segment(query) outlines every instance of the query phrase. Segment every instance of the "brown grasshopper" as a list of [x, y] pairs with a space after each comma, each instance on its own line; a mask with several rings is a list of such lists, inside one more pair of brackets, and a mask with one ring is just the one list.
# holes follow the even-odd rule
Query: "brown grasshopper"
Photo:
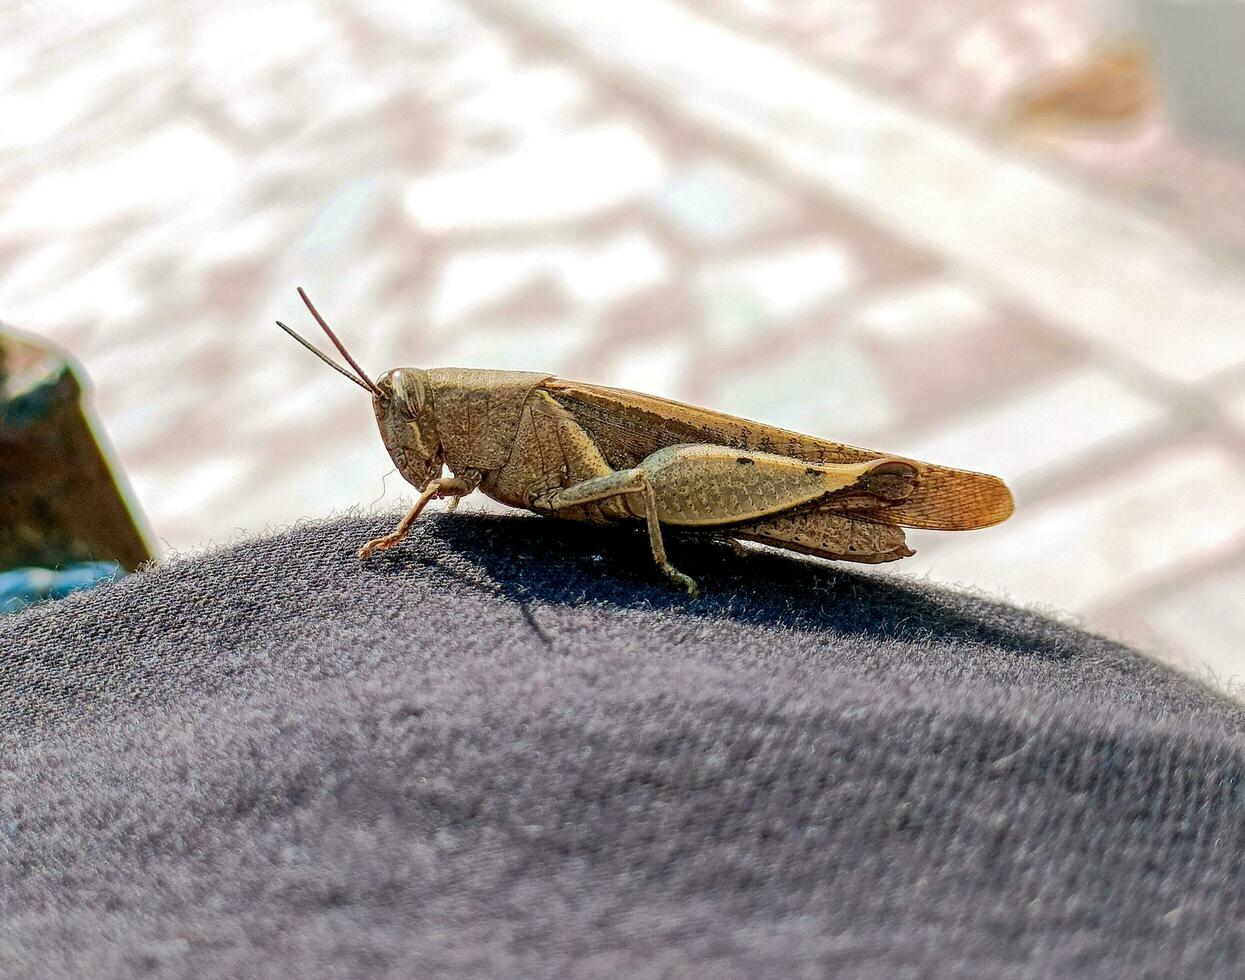
[[402, 476], [421, 491], [419, 498], [391, 534], [367, 542], [358, 553], [362, 560], [400, 543], [430, 500], [449, 497], [451, 511], [462, 497], [479, 490], [498, 502], [548, 516], [599, 524], [645, 521], [655, 562], [668, 577], [695, 595], [698, 585], [669, 562], [662, 537], [662, 525], [697, 528], [728, 540], [737, 549], [742, 539], [830, 559], [875, 563], [910, 557], [903, 527], [955, 530], [987, 527], [1005, 520], [1013, 511], [1012, 497], [1004, 482], [990, 475], [948, 468], [823, 440], [658, 397], [528, 372], [450, 368], [396, 368], [371, 381], [300, 288], [301, 300], [355, 373], [346, 370], [280, 321], [277, 325], [333, 368], [371, 393], [376, 419], [387, 450]]

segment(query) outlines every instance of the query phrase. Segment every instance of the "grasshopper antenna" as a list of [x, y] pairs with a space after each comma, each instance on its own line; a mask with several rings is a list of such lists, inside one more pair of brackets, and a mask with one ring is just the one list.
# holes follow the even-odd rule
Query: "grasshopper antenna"
[[354, 359], [312, 303], [302, 287], [298, 287], [297, 292], [312, 315], [341, 355], [354, 370], [359, 378], [370, 391], [379, 396], [383, 395], [380, 390]]
[[313, 345], [281, 321], [276, 321], [276, 325], [329, 366], [357, 385], [363, 388], [370, 393], [375, 393], [375, 386], [367, 384], [351, 373], [333, 361]]

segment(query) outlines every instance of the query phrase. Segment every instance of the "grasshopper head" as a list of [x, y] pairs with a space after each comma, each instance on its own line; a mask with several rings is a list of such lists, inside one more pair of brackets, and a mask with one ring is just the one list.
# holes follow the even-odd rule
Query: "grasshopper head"
[[315, 308], [300, 287], [298, 293], [314, 318], [354, 372], [348, 371], [278, 320], [279, 327], [336, 371], [372, 394], [374, 411], [385, 445], [403, 478], [423, 491], [433, 479], [440, 475], [443, 464], [443, 453], [433, 408], [428, 377], [425, 371], [412, 368], [399, 368], [387, 372], [373, 383]]
[[422, 490], [442, 472], [443, 454], [426, 371], [413, 368], [398, 368], [387, 372], [377, 379], [373, 403], [376, 419], [385, 445], [403, 478]]

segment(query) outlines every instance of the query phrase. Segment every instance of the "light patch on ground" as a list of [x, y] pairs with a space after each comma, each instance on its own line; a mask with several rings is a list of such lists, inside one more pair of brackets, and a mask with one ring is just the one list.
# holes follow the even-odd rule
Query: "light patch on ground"
[[1225, 409], [1228, 417], [1241, 435], [1245, 438], [1245, 388], [1227, 402]]
[[689, 351], [685, 343], [671, 341], [657, 344], [648, 344], [641, 350], [626, 353], [617, 357], [609, 371], [604, 383], [617, 387], [673, 398], [680, 387], [688, 361]]
[[984, 323], [993, 312], [980, 295], [961, 284], [944, 278], [930, 280], [888, 292], [853, 316], [852, 320], [879, 338], [907, 342], [929, 339], [951, 328]]
[[407, 212], [418, 225], [429, 231], [446, 231], [514, 225], [530, 226], [571, 219], [653, 193], [665, 182], [664, 164], [653, 146], [632, 127], [613, 122], [593, 125], [574, 131], [533, 134], [521, 147], [473, 167], [430, 175], [413, 182], [406, 196]]
[[720, 386], [713, 405], [730, 413], [837, 441], [858, 442], [897, 423], [899, 407], [868, 357], [845, 336], [826, 337], [787, 356], [758, 362], [750, 369], [741, 370]]
[[65, 162], [57, 171], [35, 179], [0, 217], [0, 229], [10, 234], [45, 234], [51, 231], [67, 233], [128, 217], [154, 216], [185, 209], [203, 197], [217, 194], [220, 187], [236, 181], [238, 161], [224, 146], [191, 123], [170, 123], [123, 149], [98, 158]]
[[438, 352], [439, 362], [444, 365], [503, 370], [522, 370], [555, 373], [563, 373], [586, 339], [587, 333], [582, 324], [547, 323], [527, 325], [523, 327], [499, 326], [490, 329], [481, 326], [459, 344], [442, 348]]
[[492, 305], [518, 290], [543, 278], [558, 283], [565, 297], [585, 306], [604, 306], [637, 291], [659, 285], [669, 274], [667, 259], [649, 236], [636, 231], [591, 244], [484, 249], [458, 253], [449, 259], [440, 275], [430, 307], [432, 322], [439, 327], [448, 326], [482, 308]]
[[1159, 645], [1185, 651], [1194, 646], [1199, 664], [1210, 669], [1218, 681], [1229, 686], [1238, 686], [1245, 678], [1245, 661], [1242, 657], [1245, 629], [1245, 568], [1238, 567], [1204, 577], [1195, 585], [1158, 597], [1143, 610], [1145, 620], [1160, 636]]
[[951, 466], [993, 472], [1010, 481], [1029, 479], [1051, 468], [1070, 470], [1091, 458], [1094, 451], [1158, 425], [1164, 416], [1162, 406], [1140, 395], [1095, 368], [1087, 367], [1059, 376], [999, 403], [974, 407], [968, 414], [925, 436], [909, 439], [902, 448], [905, 454]]
[[237, 490], [249, 467], [242, 458], [214, 457], [185, 467], [174, 477], [164, 472], [157, 483], [150, 482], [143, 471], [137, 470], [130, 474], [131, 483], [154, 527], [161, 528], [167, 522], [174, 523], [187, 516], [192, 516], [205, 505], [219, 502], [220, 498]]
[[505, 84], [493, 84], [459, 103], [455, 110], [456, 125], [464, 131], [487, 131], [497, 128], [527, 134], [543, 131], [557, 131], [564, 127], [568, 118], [584, 106], [587, 92], [583, 82], [571, 71], [562, 66], [546, 66], [515, 70], [508, 74]]
[[659, 212], [683, 232], [702, 245], [721, 245], [757, 232], [798, 211], [792, 201], [773, 187], [755, 180], [736, 168], [711, 159], [699, 161], [676, 175], [663, 190], [656, 202]]
[[696, 284], [709, 312], [709, 327], [718, 338], [727, 340], [753, 336], [767, 325], [797, 317], [839, 292], [855, 280], [851, 256], [844, 247], [828, 242], [816, 242], [709, 265]]
[[1044, 504], [1030, 504], [1018, 492], [1016, 516], [1003, 525], [984, 531], [943, 536], [927, 556], [920, 555], [922, 532], [911, 532], [911, 542], [919, 552], [905, 564], [909, 573], [927, 571], [934, 580], [950, 584], [980, 584], [1015, 601], [1082, 613], [1126, 594], [1163, 569], [1175, 553], [1194, 561], [1196, 556], [1213, 556], [1245, 533], [1245, 516], [1238, 504], [1239, 487], [1245, 483], [1245, 464], [1215, 443], [1178, 446], [1156, 458], [1148, 457], [1134, 466], [1103, 473], [1100, 481], [1080, 493], [1070, 492]]

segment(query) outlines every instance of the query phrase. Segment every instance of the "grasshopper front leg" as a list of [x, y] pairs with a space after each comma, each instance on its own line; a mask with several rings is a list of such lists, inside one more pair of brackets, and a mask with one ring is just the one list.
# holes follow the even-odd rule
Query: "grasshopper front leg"
[[363, 561], [369, 558], [377, 551], [389, 549], [400, 543], [409, 532], [412, 526], [428, 503], [435, 498], [452, 497], [452, 506], [456, 506], [459, 499], [475, 490], [480, 482], [478, 478], [473, 481], [455, 477], [433, 479], [409, 511], [390, 534], [368, 541], [358, 552], [358, 558]]

